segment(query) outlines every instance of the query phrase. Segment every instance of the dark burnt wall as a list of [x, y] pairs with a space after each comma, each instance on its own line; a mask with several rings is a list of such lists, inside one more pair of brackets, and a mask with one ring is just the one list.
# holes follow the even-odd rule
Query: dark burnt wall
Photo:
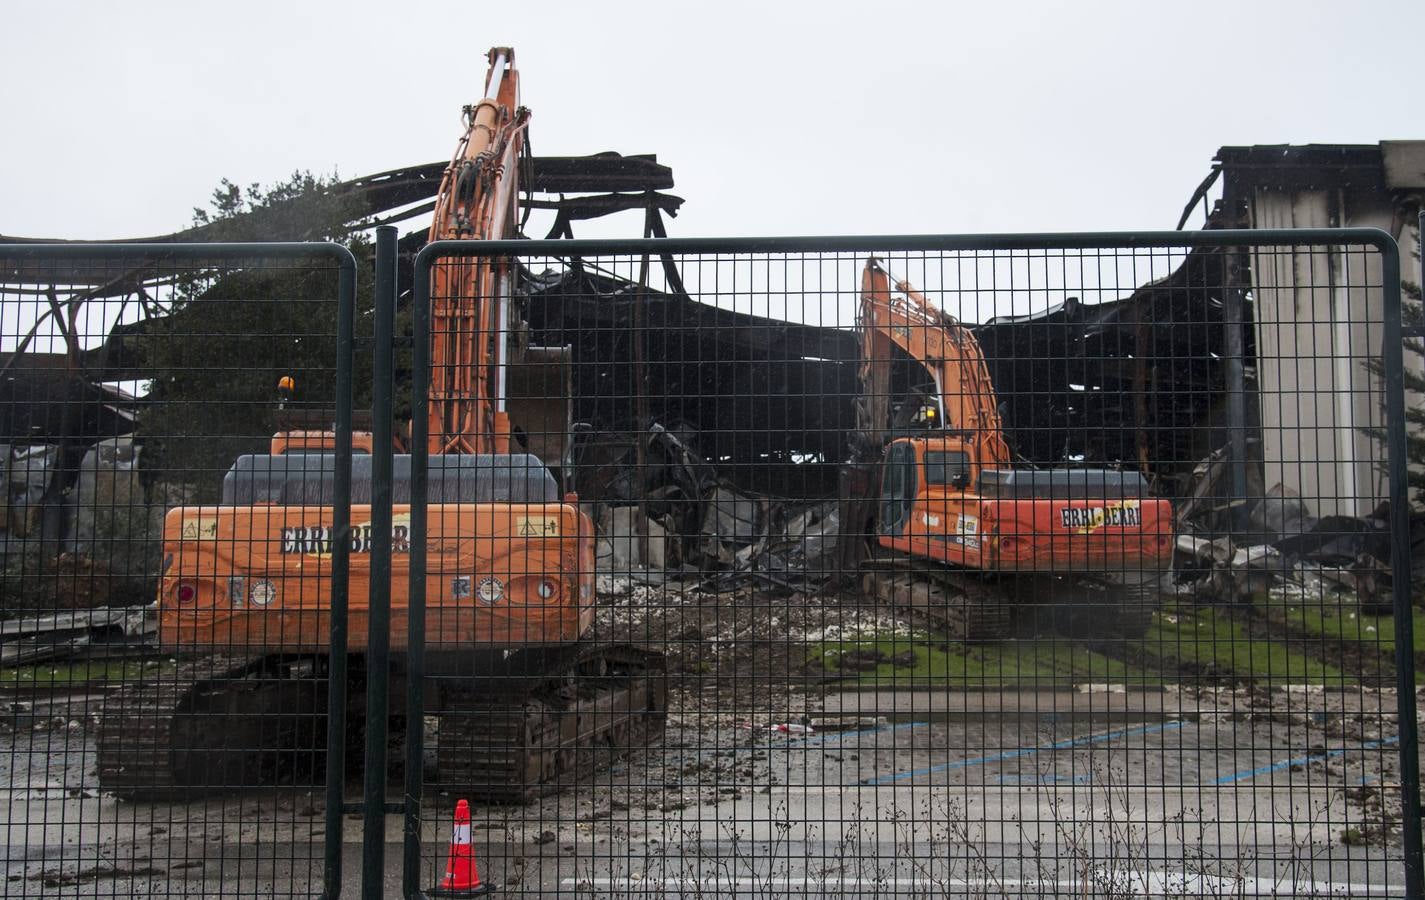
[[[642, 291], [625, 282], [576, 270], [534, 282], [527, 308], [532, 343], [573, 346], [574, 420], [607, 432], [636, 432], [640, 390], [651, 421], [691, 434], [696, 451], [742, 488], [796, 498], [834, 493], [836, 465], [846, 459], [853, 428], [859, 348], [854, 332], [764, 319], [705, 306], [681, 295]], [[1095, 305], [1073, 302], [1031, 318], [994, 320], [977, 329], [1003, 410], [1008, 441], [1016, 455], [1037, 466], [1086, 465], [1144, 469], [1165, 493], [1175, 494], [1196, 463], [1224, 442], [1225, 389], [1223, 306], [1227, 292], [1247, 283], [1241, 253], [1216, 249], [1192, 252], [1174, 273], [1120, 301]], [[921, 378], [907, 359], [892, 374], [896, 390], [910, 390]], [[1249, 303], [1244, 331], [1249, 391], [1253, 353]]]

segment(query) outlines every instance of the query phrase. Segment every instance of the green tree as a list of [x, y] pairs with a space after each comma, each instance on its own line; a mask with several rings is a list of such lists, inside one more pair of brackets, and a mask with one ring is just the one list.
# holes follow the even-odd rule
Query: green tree
[[245, 189], [224, 178], [209, 198], [210, 209], [194, 208], [193, 226], [205, 228], [207, 241], [313, 241], [328, 240], [365, 246], [364, 210], [354, 196], [334, 190], [339, 182], [337, 175], [317, 176], [308, 171], [300, 171], [267, 188], [255, 183]]
[[[298, 389], [287, 410], [308, 411], [321, 423], [321, 412], [335, 409], [337, 298], [338, 272], [327, 263], [258, 258], [178, 273], [172, 283], [167, 314], [150, 321], [138, 343], [142, 362], [152, 375], [147, 401], [139, 416], [137, 432], [145, 444], [145, 466], [164, 482], [192, 486], [200, 503], [218, 499], [223, 474], [239, 454], [264, 452], [279, 423], [277, 383], [284, 374], [294, 377]], [[217, 242], [334, 240], [348, 246], [358, 258], [357, 334], [370, 322], [370, 244], [362, 231], [363, 213], [350, 198], [332, 190], [337, 179], [300, 172], [273, 186], [242, 188], [225, 179], [214, 192], [208, 209], [194, 210], [194, 225], [204, 227], [204, 238]], [[365, 354], [356, 354], [353, 406], [370, 405], [370, 366]]]

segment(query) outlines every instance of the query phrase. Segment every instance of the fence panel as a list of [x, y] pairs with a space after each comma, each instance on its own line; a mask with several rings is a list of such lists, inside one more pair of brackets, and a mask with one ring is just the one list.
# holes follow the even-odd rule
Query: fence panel
[[[528, 896], [1233, 894], [1420, 896], [1409, 495], [1403, 374], [1421, 361], [1402, 352], [1396, 248], [1377, 232], [441, 245], [417, 260], [413, 352], [351, 371], [355, 267], [345, 252], [274, 246], [5, 248], [0, 307], [5, 451], [3, 623], [8, 895], [307, 893], [338, 890], [346, 747], [366, 740], [368, 894], [381, 893], [382, 777], [405, 780], [408, 894], [440, 884], [457, 837], [449, 888], [483, 879]], [[408, 699], [391, 735], [345, 722], [348, 686]], [[346, 559], [358, 559], [357, 603], [391, 571], [394, 609], [352, 618], [354, 660], [346, 666]], [[350, 403], [381, 410], [347, 457]], [[413, 407], [391, 409], [373, 385], [393, 379]], [[473, 828], [451, 815], [467, 799]]]
[[397, 588], [393, 621], [408, 628], [407, 894], [488, 883], [522, 896], [1420, 895], [1410, 554], [1405, 483], [1399, 266], [1393, 241], [1376, 231], [800, 240], [442, 243], [417, 257], [410, 496], [409, 592]]
[[351, 493], [351, 397], [370, 390], [370, 370], [352, 372], [356, 260], [335, 245], [206, 245], [13, 245], [0, 247], [0, 548], [0, 689], [6, 697], [0, 732], [5, 847], [4, 897], [64, 893], [87, 896], [335, 895], [339, 891], [345, 735], [347, 540]]

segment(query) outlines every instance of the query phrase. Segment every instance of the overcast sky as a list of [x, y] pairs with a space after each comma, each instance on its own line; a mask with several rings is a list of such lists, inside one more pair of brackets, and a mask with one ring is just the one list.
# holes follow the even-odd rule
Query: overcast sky
[[[0, 234], [61, 238], [138, 237], [184, 228], [221, 178], [267, 184], [301, 168], [349, 177], [449, 157], [460, 131], [460, 108], [481, 93], [489, 45], [514, 45], [536, 154], [654, 153], [673, 169], [684, 212], [669, 224], [672, 235], [828, 234], [1170, 228], [1221, 145], [1261, 143], [1361, 143], [1425, 137], [1425, 2], [1199, 2], [751, 3], [361, 2], [11, 3], [0, 36], [4, 124], [0, 153]], [[618, 233], [638, 234], [639, 219], [624, 217]]]

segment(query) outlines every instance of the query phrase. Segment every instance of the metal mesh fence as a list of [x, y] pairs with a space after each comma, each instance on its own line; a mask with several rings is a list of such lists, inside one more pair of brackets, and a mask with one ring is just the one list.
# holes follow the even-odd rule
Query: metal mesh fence
[[37, 247], [0, 249], [0, 564], [0, 687], [6, 702], [0, 733], [5, 859], [2, 894], [109, 896], [313, 895], [322, 893], [327, 829], [326, 779], [329, 762], [339, 787], [343, 753], [327, 745], [334, 556], [288, 552], [300, 541], [310, 550], [320, 537], [288, 498], [269, 491], [271, 460], [307, 460], [310, 504], [323, 486], [328, 509], [347, 490], [333, 480], [338, 388], [350, 396], [354, 264], [346, 250], [253, 246], [239, 248]]
[[4, 490], [0, 634], [7, 895], [330, 895], [360, 879], [366, 897], [404, 892], [468, 891], [484, 884], [520, 896], [1419, 896], [1412, 522], [1400, 381], [1422, 358], [1399, 334], [1400, 274], [1392, 243], [1365, 232], [799, 241], [445, 244], [399, 266], [391, 232], [380, 234], [373, 284], [357, 290], [353, 257], [327, 246], [0, 249], [0, 400]]
[[[417, 264], [414, 452], [428, 446], [429, 508], [412, 507], [413, 646], [427, 638], [409, 673], [421, 687], [423, 773], [408, 771], [409, 829], [424, 845], [410, 889], [472, 884], [464, 853], [505, 893], [532, 896], [871, 896], [1400, 895], [1405, 893], [1401, 744], [1413, 741], [1413, 649], [1396, 650], [1414, 607], [1392, 617], [1396, 565], [1417, 558], [1389, 503], [1385, 355], [1399, 272], [1369, 237], [1337, 238], [1039, 240], [513, 244], [428, 249]], [[481, 474], [452, 468], [455, 452], [486, 453]]]

